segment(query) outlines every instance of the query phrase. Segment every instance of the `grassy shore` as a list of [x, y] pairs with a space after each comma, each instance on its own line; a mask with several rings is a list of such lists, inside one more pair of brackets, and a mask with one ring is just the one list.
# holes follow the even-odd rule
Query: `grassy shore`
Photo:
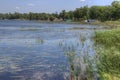
[[120, 21], [105, 21], [103, 22], [99, 21], [91, 22], [87, 22], [81, 21], [83, 22], [77, 22], [79, 21], [75, 22], [74, 21], [69, 23], [76, 24], [87, 24], [94, 25], [103, 26], [104, 29], [111, 29], [115, 28], [113, 29], [120, 28]]
[[113, 30], [98, 31], [96, 32], [95, 36], [94, 40], [95, 38], [96, 47], [96, 51], [98, 55], [99, 61], [97, 62], [98, 66], [98, 71], [100, 78], [100, 80], [120, 80], [120, 29], [111, 29]]
[[114, 27], [114, 29], [119, 28], [120, 28], [120, 21], [107, 21], [103, 22], [98, 21], [94, 22], [93, 22], [89, 24], [96, 25], [100, 25], [104, 26], [104, 28], [112, 29], [111, 28], [113, 29]]
[[112, 29], [115, 28], [113, 29], [120, 28], [120, 21], [108, 21], [100, 22], [102, 21], [89, 22], [80, 21], [76, 21], [68, 22], [63, 21], [59, 22], [49, 22], [52, 23], [60, 23], [73, 24], [83, 24], [94, 25], [103, 26], [103, 29]]

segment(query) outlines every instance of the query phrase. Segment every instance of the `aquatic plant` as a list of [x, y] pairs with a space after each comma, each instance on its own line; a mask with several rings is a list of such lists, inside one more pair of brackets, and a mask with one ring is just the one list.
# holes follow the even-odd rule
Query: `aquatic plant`
[[[81, 33], [79, 34], [77, 39], [75, 40], [70, 41], [68, 40], [64, 41], [66, 40], [60, 42], [59, 44], [61, 48], [62, 47], [68, 59], [70, 72], [70, 76], [69, 80], [97, 80], [97, 72], [95, 58], [95, 53], [93, 47], [93, 43], [91, 41], [91, 34], [84, 32], [85, 33]], [[87, 36], [84, 36], [85, 35]]]
[[44, 40], [39, 38], [34, 39], [37, 40], [35, 42], [39, 44], [43, 44], [44, 42]]
[[21, 28], [18, 30], [23, 31], [38, 31], [39, 29], [40, 28], [30, 27], [28, 28]]

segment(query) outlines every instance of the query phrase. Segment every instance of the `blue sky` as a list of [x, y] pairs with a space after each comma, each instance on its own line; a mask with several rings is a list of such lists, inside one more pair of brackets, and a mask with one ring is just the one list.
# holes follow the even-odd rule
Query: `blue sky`
[[0, 13], [1, 13], [16, 12], [14, 11], [23, 13], [32, 12], [44, 12], [49, 13], [47, 12], [51, 13], [55, 12], [59, 12], [64, 9], [68, 11], [71, 10], [75, 10], [73, 9], [78, 8], [85, 5], [91, 6], [94, 5], [110, 5], [112, 1], [115, 1], [113, 0], [0, 0]]

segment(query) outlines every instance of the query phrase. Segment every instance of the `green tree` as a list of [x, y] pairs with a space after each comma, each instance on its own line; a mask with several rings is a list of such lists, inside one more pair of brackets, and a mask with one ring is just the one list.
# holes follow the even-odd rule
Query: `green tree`
[[66, 12], [67, 11], [63, 10], [62, 11], [59, 16], [61, 17], [59, 18], [63, 18], [61, 19], [65, 20]]
[[120, 2], [118, 1], [113, 1], [115, 2], [111, 2], [113, 3], [111, 4], [114, 10], [113, 11], [113, 15], [111, 16], [115, 19], [114, 20], [120, 19]]

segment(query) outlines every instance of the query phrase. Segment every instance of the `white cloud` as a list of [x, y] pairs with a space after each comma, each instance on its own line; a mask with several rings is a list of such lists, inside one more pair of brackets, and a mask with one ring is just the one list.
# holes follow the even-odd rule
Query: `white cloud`
[[80, 0], [80, 2], [84, 2], [86, 0]]
[[30, 3], [27, 5], [33, 7], [35, 5], [31, 3]]
[[20, 7], [15, 7], [15, 9], [20, 10]]

